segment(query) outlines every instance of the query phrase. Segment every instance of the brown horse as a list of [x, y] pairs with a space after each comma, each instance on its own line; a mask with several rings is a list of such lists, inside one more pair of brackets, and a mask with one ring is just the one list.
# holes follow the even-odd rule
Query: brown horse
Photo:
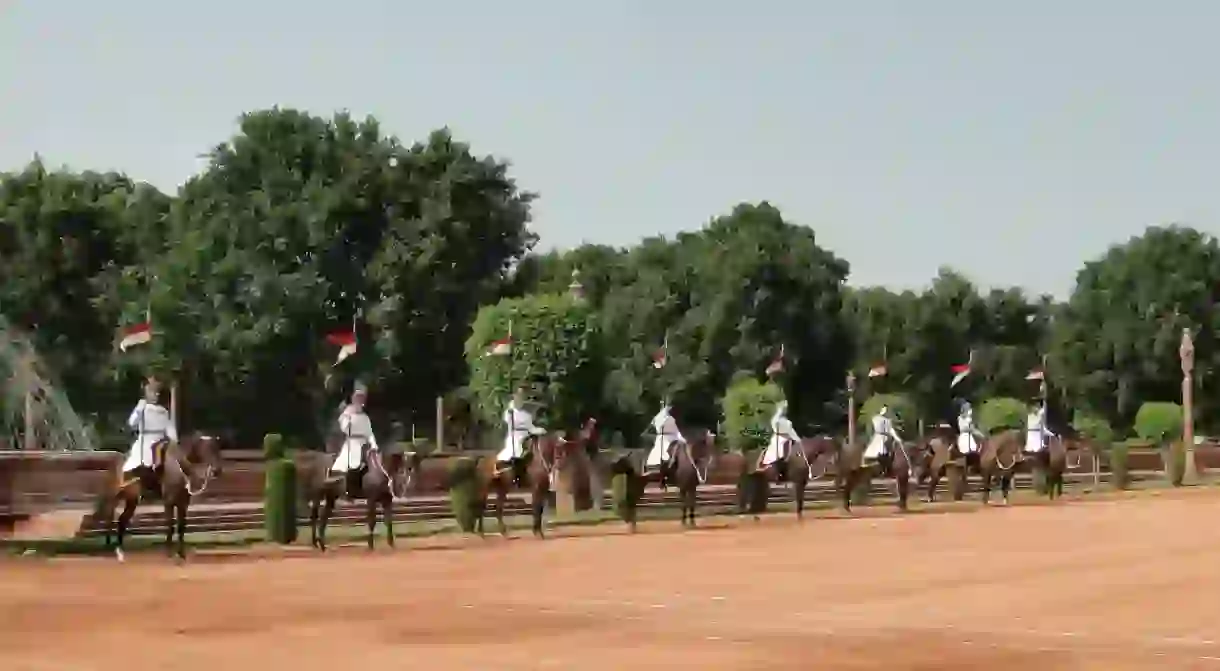
[[900, 511], [908, 510], [909, 483], [912, 472], [913, 459], [910, 454], [914, 447], [890, 440], [889, 450], [873, 463], [868, 463], [864, 457], [865, 445], [858, 442], [854, 445], [844, 444], [840, 447], [836, 462], [836, 484], [840, 489], [843, 507], [846, 512], [851, 512], [852, 493], [865, 482], [870, 482], [875, 475], [893, 475], [897, 491], [897, 505]]
[[923, 498], [924, 502], [934, 502], [937, 488], [954, 458], [955, 453], [954, 438], [955, 433], [949, 425], [932, 426], [932, 433], [917, 445], [911, 454], [916, 482], [920, 484], [927, 481], [927, 489]]
[[[386, 542], [392, 549], [395, 544], [393, 526], [393, 503], [395, 498], [401, 498], [409, 488], [422, 463], [422, 455], [402, 450], [395, 442], [372, 451], [367, 444], [362, 449], [364, 467], [359, 477], [360, 491], [353, 493], [365, 501], [368, 550], [374, 549], [377, 514], [379, 507], [386, 530]], [[322, 551], [327, 551], [326, 531], [337, 500], [345, 493], [346, 476], [329, 474], [336, 454], [328, 452], [310, 452], [300, 463], [301, 489], [310, 511], [311, 545]]]
[[1080, 464], [1083, 456], [1088, 450], [1084, 442], [1075, 436], [1051, 436], [1045, 449], [1033, 455], [1034, 467], [1043, 470], [1046, 492], [1051, 501], [1063, 495], [1064, 476], [1065, 470], [1077, 468]]
[[[219, 438], [195, 432], [179, 443], [164, 439], [153, 445], [154, 468], [140, 467], [129, 476], [116, 472], [111, 486], [99, 498], [95, 520], [105, 525], [104, 545], [109, 550], [113, 534], [115, 539], [114, 552], [119, 561], [125, 560], [123, 545], [127, 529], [141, 500], [149, 496], [159, 498], [163, 504], [166, 528], [165, 544], [167, 555], [175, 555], [174, 535], [177, 534], [176, 555], [185, 560], [185, 539], [187, 512], [193, 497], [203, 493], [213, 478], [222, 475]], [[123, 508], [116, 522], [115, 513], [121, 501]]]
[[686, 432], [687, 442], [679, 444], [674, 448], [670, 473], [673, 483], [678, 487], [683, 526], [696, 527], [697, 488], [706, 482], [714, 463], [716, 450], [714, 442], [715, 434], [705, 429], [692, 432]]
[[[562, 433], [554, 432], [528, 439], [525, 457], [525, 481], [531, 492], [532, 532], [537, 538], [544, 538], [543, 515], [552, 490], [553, 480], [564, 466], [568, 455], [574, 450], [583, 450], [593, 438], [597, 421], [591, 418], [586, 421], [577, 437], [571, 440], [565, 438]], [[484, 522], [487, 500], [493, 492], [496, 496], [495, 513], [500, 535], [505, 536], [509, 535], [504, 520], [504, 506], [513, 478], [513, 469], [500, 470], [494, 458], [480, 457], [476, 463], [477, 485], [476, 504], [481, 512], [476, 521], [476, 531], [480, 536], [484, 536]]]
[[984, 505], [989, 504], [990, 492], [993, 480], [998, 480], [1003, 503], [1008, 504], [1013, 477], [1017, 467], [1022, 462], [1023, 444], [1023, 432], [1015, 430], [1004, 430], [985, 439], [975, 454], [965, 456], [968, 467], [973, 462], [982, 480], [982, 501]]
[[[799, 446], [791, 446], [783, 463], [786, 470], [786, 479], [792, 483], [798, 521], [803, 519], [803, 514], [806, 490], [809, 483], [827, 474], [832, 462], [838, 455], [838, 445], [834, 439], [826, 436], [803, 438]], [[777, 464], [772, 464], [758, 470], [769, 480], [774, 476], [778, 477]]]

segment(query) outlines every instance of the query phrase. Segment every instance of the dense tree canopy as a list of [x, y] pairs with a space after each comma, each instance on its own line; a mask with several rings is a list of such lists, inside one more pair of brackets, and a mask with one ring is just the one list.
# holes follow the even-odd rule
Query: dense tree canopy
[[[39, 162], [0, 176], [0, 314], [27, 333], [75, 407], [103, 432], [113, 432], [137, 393], [136, 378], [152, 369], [175, 377], [183, 423], [197, 428], [232, 429], [249, 445], [270, 430], [315, 446], [333, 421], [335, 407], [357, 377], [371, 384], [373, 418], [430, 427], [437, 395], [475, 400], [472, 416], [490, 423], [503, 404], [494, 362], [477, 355], [504, 315], [489, 306], [540, 306], [535, 331], [570, 327], [596, 340], [571, 348], [566, 336], [532, 333], [562, 363], [534, 361], [527, 372], [570, 370], [570, 379], [546, 381], [542, 412], [566, 424], [593, 410], [606, 430], [637, 437], [661, 400], [670, 400], [683, 426], [721, 426], [729, 385], [760, 386], [772, 361], [783, 367], [769, 389], [791, 401], [790, 414], [801, 431], [841, 430], [847, 416], [846, 374], [855, 373], [858, 400], [900, 393], [908, 434], [917, 420], [944, 421], [960, 397], [979, 403], [1003, 397], [1011, 408], [1035, 401], [1042, 389], [1031, 371], [1044, 369], [1053, 423], [1080, 417], [1083, 431], [1128, 434], [1143, 403], [1180, 401], [1179, 341], [1189, 328], [1196, 344], [1196, 410], [1203, 430], [1215, 429], [1220, 397], [1212, 374], [1220, 360], [1214, 304], [1220, 291], [1220, 245], [1211, 237], [1185, 226], [1156, 227], [1085, 262], [1065, 303], [1012, 288], [981, 288], [947, 267], [918, 292], [849, 286], [850, 264], [820, 245], [810, 222], [792, 222], [767, 201], [738, 204], [696, 230], [620, 248], [595, 244], [531, 254], [537, 240], [528, 227], [533, 194], [518, 187], [505, 161], [478, 154], [443, 129], [410, 146], [384, 131], [375, 119], [324, 118], [285, 108], [244, 114], [235, 136], [211, 149], [207, 166], [171, 196], [119, 174], [50, 170]], [[151, 317], [155, 337], [150, 344], [122, 353], [115, 346], [116, 328]], [[326, 334], [355, 325], [357, 354], [338, 365]], [[961, 385], [951, 388], [952, 367], [970, 360], [973, 368]], [[566, 297], [575, 270], [584, 300]], [[867, 371], [883, 364], [887, 374], [869, 378]]]

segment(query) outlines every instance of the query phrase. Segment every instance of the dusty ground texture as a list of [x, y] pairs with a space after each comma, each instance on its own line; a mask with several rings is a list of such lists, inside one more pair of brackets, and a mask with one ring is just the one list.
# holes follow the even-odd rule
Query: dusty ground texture
[[594, 671], [652, 669], [971, 669], [1220, 670], [1220, 537], [1214, 523], [1220, 497], [1214, 490], [1110, 501], [1082, 501], [894, 516], [885, 508], [850, 519], [819, 519], [798, 526], [786, 515], [755, 522], [707, 521], [707, 529], [682, 533], [671, 523], [649, 525], [633, 538], [607, 527], [558, 532], [551, 540], [446, 540], [401, 545], [395, 553], [344, 549], [323, 557], [302, 552], [283, 556], [198, 553], [183, 567], [157, 556], [140, 556], [122, 565], [103, 559], [15, 559], [0, 563], [0, 669], [18, 670], [165, 669], [462, 669]]

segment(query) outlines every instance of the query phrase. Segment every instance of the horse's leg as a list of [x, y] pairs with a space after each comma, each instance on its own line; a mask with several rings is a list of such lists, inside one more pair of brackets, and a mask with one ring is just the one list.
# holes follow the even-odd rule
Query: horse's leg
[[1008, 506], [1009, 502], [1009, 493], [1013, 476], [1013, 471], [1010, 469], [1005, 471], [1001, 471], [1000, 478], [1000, 485], [1003, 504]]
[[367, 547], [370, 551], [374, 549], [375, 543], [375, 530], [377, 518], [378, 498], [370, 494], [366, 498], [366, 511], [367, 539]]
[[104, 526], [104, 549], [109, 550], [112, 545], [115, 528], [115, 499], [117, 495], [111, 495], [104, 499], [99, 506], [96, 521]]
[[549, 491], [547, 487], [536, 486], [532, 488], [531, 497], [532, 531], [535, 537], [542, 539], [545, 538], [543, 530], [543, 516]]
[[985, 468], [980, 464], [979, 470], [982, 482], [982, 503], [985, 505], [989, 505], [989, 495], [992, 478], [992, 468]]
[[178, 558], [182, 559], [186, 559], [185, 535], [186, 531], [189, 506], [189, 498], [176, 506], [176, 520], [178, 544], [177, 549]]
[[898, 505], [898, 509], [904, 512], [908, 510], [909, 482], [909, 472], [904, 464], [903, 470], [895, 472], [895, 480], [897, 491]]
[[387, 494], [382, 501], [383, 522], [386, 528], [386, 537], [387, 545], [391, 548], [395, 548], [395, 542], [393, 526], [393, 495]]
[[856, 471], [848, 470], [841, 476], [841, 488], [842, 506], [845, 513], [851, 513], [851, 503], [852, 493], [855, 485]]
[[685, 504], [689, 511], [689, 526], [693, 529], [696, 525], [697, 488], [697, 485], [692, 483], [683, 494]]
[[497, 481], [496, 514], [499, 532], [502, 537], [508, 537], [508, 530], [504, 520], [504, 508], [506, 503], [507, 493], [506, 488], [501, 481]]
[[129, 524], [134, 515], [138, 499], [133, 497], [129, 497], [125, 495], [123, 500], [124, 502], [124, 508], [117, 521], [115, 554], [119, 561], [123, 561], [125, 557], [123, 548], [125, 535]]
[[809, 482], [809, 472], [806, 470], [799, 474], [791, 481], [793, 488], [796, 507], [796, 515], [798, 522], [803, 522], [803, 513], [806, 488]]
[[318, 529], [320, 506], [320, 499], [309, 500], [310, 514], [311, 546], [317, 548], [320, 546], [318, 534]]
[[175, 514], [176, 512], [172, 497], [163, 496], [163, 503], [165, 523], [166, 528], [165, 533], [165, 551], [167, 556], [173, 556], [173, 539], [176, 519]]
[[323, 493], [324, 500], [321, 503], [321, 517], [319, 521], [318, 532], [318, 549], [322, 551], [327, 551], [326, 536], [329, 520], [334, 508], [336, 500], [336, 494], [328, 490]]

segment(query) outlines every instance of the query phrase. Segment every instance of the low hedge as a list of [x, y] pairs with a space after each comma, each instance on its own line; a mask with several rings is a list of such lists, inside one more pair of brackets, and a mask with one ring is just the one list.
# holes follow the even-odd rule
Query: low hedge
[[484, 501], [480, 499], [477, 474], [478, 461], [474, 458], [464, 457], [454, 460], [450, 467], [447, 481], [451, 511], [458, 526], [463, 532], [470, 533], [475, 531], [477, 521], [483, 514]]
[[297, 539], [297, 472], [295, 462], [287, 458], [283, 438], [278, 434], [267, 434], [263, 441], [263, 448], [266, 465], [265, 471], [264, 502], [265, 513], [264, 522], [265, 534], [268, 540], [283, 544], [291, 544]]

